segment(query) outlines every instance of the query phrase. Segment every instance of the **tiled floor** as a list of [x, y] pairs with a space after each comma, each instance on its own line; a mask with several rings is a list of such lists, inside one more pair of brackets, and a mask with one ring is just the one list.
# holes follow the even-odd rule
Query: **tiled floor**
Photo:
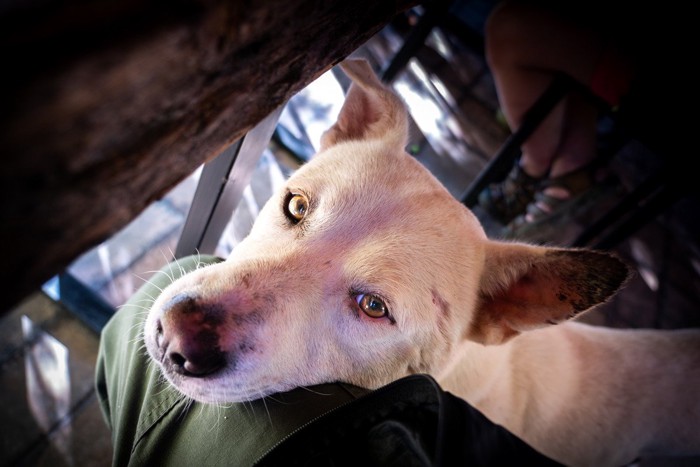
[[[0, 358], [0, 431], [2, 435], [0, 446], [0, 466], [45, 466], [49, 467], [76, 466], [109, 466], [111, 462], [111, 448], [109, 432], [99, 411], [93, 388], [94, 367], [97, 354], [98, 336], [71, 313], [42, 293], [37, 293], [27, 299], [0, 321], [0, 340], [2, 347]], [[36, 326], [37, 332], [34, 336], [24, 333], [22, 324], [28, 320]]]
[[[0, 321], [0, 433], [0, 466], [110, 466], [111, 450], [108, 431], [102, 420], [92, 386], [98, 336], [71, 313], [39, 291]], [[412, 152], [458, 197], [509, 134], [497, 116], [497, 100], [491, 77], [480, 54], [436, 30], [394, 85], [411, 108], [415, 122]], [[637, 265], [638, 273], [625, 291], [586, 320], [602, 325], [669, 328], [700, 326], [700, 201], [687, 197], [614, 249]], [[198, 176], [194, 174], [113, 240], [86, 254], [70, 268], [72, 273], [95, 290], [112, 306], [119, 306], [150, 275], [172, 256]], [[277, 183], [282, 180], [291, 167], [276, 164], [279, 146], [271, 145], [255, 174], [252, 185], [223, 238], [217, 253], [225, 255], [245, 234], [257, 210]], [[305, 92], [294, 101], [298, 106], [285, 113], [285, 125], [293, 130], [295, 120], [303, 124], [313, 145], [337, 109], [342, 92], [331, 74], [324, 76], [323, 91], [317, 93]], [[613, 162], [616, 175], [626, 183], [644, 169], [650, 157], [642, 146], [631, 141]], [[385, 65], [402, 41], [390, 27], [359, 52], [379, 65]], [[28, 341], [23, 339], [22, 322], [25, 315], [45, 333]], [[642, 466], [679, 465], [700, 465], [694, 460], [667, 461], [650, 459], [642, 461]], [[598, 204], [567, 225], [575, 228], [599, 208]], [[482, 216], [490, 234], [497, 235], [497, 224]]]

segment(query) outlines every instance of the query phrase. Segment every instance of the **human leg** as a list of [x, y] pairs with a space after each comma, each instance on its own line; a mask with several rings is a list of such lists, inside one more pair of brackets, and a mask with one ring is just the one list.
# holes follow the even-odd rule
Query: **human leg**
[[581, 205], [584, 199], [594, 199], [595, 193], [587, 194], [596, 183], [603, 180], [601, 176], [602, 160], [598, 158], [596, 145], [597, 127], [597, 110], [586, 97], [574, 92], [568, 97], [564, 107], [566, 115], [564, 119], [565, 124], [562, 130], [562, 138], [546, 178], [542, 179], [536, 188], [533, 198], [523, 211], [509, 222], [502, 233], [503, 236], [513, 238], [528, 238], [540, 230], [543, 224], [555, 218], [567, 219], [561, 216]]
[[[563, 72], [585, 84], [589, 82], [604, 43], [603, 38], [598, 36], [593, 29], [588, 29], [554, 12], [519, 3], [504, 2], [495, 9], [489, 18], [486, 30], [486, 49], [488, 62], [493, 74], [501, 106], [509, 126], [514, 130], [518, 128], [525, 114], [550, 85], [556, 73]], [[504, 183], [490, 186], [480, 197], [481, 204], [506, 223], [525, 209], [534, 196], [536, 182], [548, 176], [557, 176], [584, 165], [595, 157], [595, 108], [574, 94], [562, 100], [550, 113], [522, 146], [522, 155], [518, 163]], [[517, 186], [518, 179], [527, 182], [521, 187]]]
[[[589, 29], [557, 13], [518, 2], [504, 2], [490, 15], [486, 29], [486, 47], [487, 59], [495, 81], [501, 106], [511, 129], [518, 128], [525, 114], [551, 83], [556, 73], [562, 72], [586, 85], [590, 83], [595, 67], [604, 47], [604, 39], [593, 29]], [[523, 145], [523, 156], [521, 164], [527, 173], [533, 176], [544, 176], [548, 171], [560, 147], [571, 146], [576, 143], [563, 140], [568, 136], [577, 137], [581, 136], [569, 129], [578, 122], [570, 120], [577, 114], [566, 110], [568, 105], [582, 106], [580, 100], [570, 105], [568, 97], [557, 106]]]
[[547, 195], [534, 202], [537, 209], [532, 209], [526, 214], [525, 221], [533, 221], [538, 213], [542, 215], [550, 214], [556, 207], [559, 201], [568, 199], [585, 191], [593, 183], [594, 169], [592, 162], [597, 158], [596, 145], [596, 133], [597, 109], [580, 94], [574, 93], [568, 97], [564, 103], [564, 111], [565, 115], [561, 132], [561, 139], [555, 151], [555, 156], [551, 162], [547, 181], [543, 183], [542, 192]]

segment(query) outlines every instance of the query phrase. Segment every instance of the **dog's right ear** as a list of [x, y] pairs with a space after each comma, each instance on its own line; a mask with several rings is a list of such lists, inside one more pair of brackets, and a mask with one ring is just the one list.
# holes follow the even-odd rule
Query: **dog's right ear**
[[401, 99], [382, 83], [376, 75], [367, 61], [363, 60], [347, 60], [341, 63], [341, 68], [353, 82], [350, 87], [336, 123], [324, 133], [321, 139], [321, 151], [341, 142], [353, 140], [379, 139], [394, 147], [404, 148], [407, 143], [408, 135], [408, 119], [406, 109]]
[[525, 331], [552, 325], [568, 320], [605, 302], [617, 292], [629, 278], [630, 271], [627, 265], [615, 256], [606, 252], [583, 249], [560, 248], [493, 241], [489, 241], [486, 246], [486, 262], [480, 285], [479, 298], [467, 335], [469, 339], [485, 344], [500, 344]]

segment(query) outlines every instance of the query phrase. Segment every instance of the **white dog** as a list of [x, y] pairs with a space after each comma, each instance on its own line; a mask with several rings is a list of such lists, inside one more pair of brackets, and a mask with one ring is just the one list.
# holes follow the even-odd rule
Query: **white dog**
[[365, 61], [345, 61], [344, 70], [354, 80], [336, 124], [323, 135], [321, 152], [292, 176], [282, 191], [266, 204], [249, 235], [223, 263], [197, 270], [170, 285], [155, 302], [144, 328], [146, 347], [168, 380], [186, 396], [209, 403], [245, 401], [297, 387], [338, 380], [373, 389], [412, 373], [430, 373], [449, 391], [461, 397], [543, 453], [568, 465], [616, 466], [626, 464], [645, 452], [700, 453], [700, 331], [614, 330], [567, 321], [607, 300], [627, 281], [628, 268], [608, 253], [500, 242], [488, 239], [474, 215], [453, 197], [425, 168], [403, 151], [407, 141], [407, 114], [400, 99], [383, 86]]

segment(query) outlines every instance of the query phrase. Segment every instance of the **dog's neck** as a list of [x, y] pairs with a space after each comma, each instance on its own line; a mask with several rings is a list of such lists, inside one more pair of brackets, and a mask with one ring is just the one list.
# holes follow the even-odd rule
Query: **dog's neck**
[[510, 406], [511, 393], [510, 389], [513, 378], [511, 362], [511, 356], [513, 341], [499, 346], [489, 346], [465, 340], [456, 346], [447, 363], [437, 375], [437, 380], [448, 390], [456, 393], [478, 407], [490, 400], [500, 400], [504, 406]]
[[[574, 347], [580, 351], [592, 344], [579, 336], [589, 326], [579, 323], [563, 323], [558, 326], [529, 332], [518, 336], [501, 345], [484, 345], [466, 340], [455, 347], [446, 366], [435, 377], [446, 390], [457, 395], [476, 407], [492, 419], [508, 425], [510, 429], [521, 433], [529, 427], [543, 423], [537, 416], [538, 411], [531, 413], [533, 397], [554, 406], [575, 406], [575, 400], [565, 401], [567, 397], [580, 398], [578, 391], [559, 391], [541, 383], [547, 381], [559, 380], [559, 384], [568, 379], [564, 377], [578, 361], [573, 358]], [[580, 371], [585, 375], [585, 368]], [[572, 341], [577, 343], [573, 348]], [[526, 360], [521, 357], [527, 355]]]

